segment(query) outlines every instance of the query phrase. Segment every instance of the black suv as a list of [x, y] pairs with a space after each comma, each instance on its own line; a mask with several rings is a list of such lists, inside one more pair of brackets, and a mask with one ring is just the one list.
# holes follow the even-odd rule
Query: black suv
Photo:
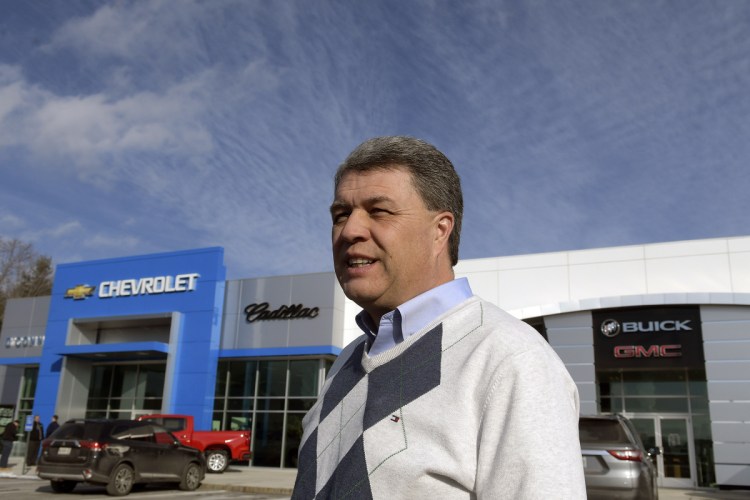
[[184, 446], [167, 430], [150, 422], [142, 422], [130, 420], [71, 420], [66, 422], [51, 436], [42, 442], [42, 452], [36, 472], [40, 478], [49, 480], [53, 491], [60, 493], [70, 493], [79, 482], [106, 485], [107, 493], [114, 496], [127, 495], [135, 484], [174, 482], [180, 489], [191, 491], [199, 487], [205, 475], [205, 459], [197, 449]]
[[657, 470], [652, 458], [659, 453], [658, 449], [645, 450], [639, 435], [631, 422], [623, 415], [614, 414], [583, 417], [579, 418], [579, 433], [588, 500], [608, 500], [612, 499], [631, 500], [658, 500]]

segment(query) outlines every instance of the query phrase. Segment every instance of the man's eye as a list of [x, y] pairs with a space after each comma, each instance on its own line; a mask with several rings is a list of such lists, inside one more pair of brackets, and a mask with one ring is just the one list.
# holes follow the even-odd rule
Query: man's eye
[[332, 220], [334, 224], [339, 223], [347, 219], [348, 214], [346, 213], [334, 213], [336, 214], [332, 214]]

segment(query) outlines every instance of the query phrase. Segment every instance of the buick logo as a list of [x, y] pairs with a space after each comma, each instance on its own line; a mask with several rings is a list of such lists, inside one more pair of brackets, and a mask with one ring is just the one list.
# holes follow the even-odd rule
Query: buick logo
[[602, 334], [607, 337], [615, 337], [620, 333], [621, 329], [620, 324], [616, 320], [612, 319], [607, 319], [602, 322], [600, 329]]

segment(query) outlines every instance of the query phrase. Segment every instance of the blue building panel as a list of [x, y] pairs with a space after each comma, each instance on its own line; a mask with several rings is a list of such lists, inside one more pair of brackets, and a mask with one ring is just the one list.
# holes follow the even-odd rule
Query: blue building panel
[[[173, 371], [166, 376], [173, 382], [165, 389], [166, 412], [194, 414], [198, 428], [210, 429], [212, 404], [205, 403], [213, 400], [221, 332], [220, 328], [226, 277], [222, 247], [201, 249], [58, 265], [56, 270], [45, 340], [40, 362], [34, 412], [47, 421], [56, 411], [55, 404], [63, 375], [64, 357], [83, 358], [98, 353], [105, 353], [116, 358], [119, 352], [126, 358], [129, 351], [140, 350], [168, 356], [167, 369]], [[106, 345], [83, 341], [70, 331], [74, 322], [149, 317], [155, 316], [179, 318], [178, 325], [172, 325], [169, 345], [159, 342], [138, 342]]]

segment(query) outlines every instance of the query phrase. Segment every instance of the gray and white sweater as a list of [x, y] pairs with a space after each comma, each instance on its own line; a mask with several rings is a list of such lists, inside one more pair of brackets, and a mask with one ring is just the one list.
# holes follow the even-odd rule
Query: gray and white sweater
[[353, 499], [578, 499], [586, 497], [578, 433], [578, 392], [565, 367], [547, 342], [532, 328], [489, 303], [473, 296], [390, 350], [373, 357], [366, 355], [364, 335], [348, 345], [331, 368], [319, 399], [304, 418], [294, 499], [348, 498]]

